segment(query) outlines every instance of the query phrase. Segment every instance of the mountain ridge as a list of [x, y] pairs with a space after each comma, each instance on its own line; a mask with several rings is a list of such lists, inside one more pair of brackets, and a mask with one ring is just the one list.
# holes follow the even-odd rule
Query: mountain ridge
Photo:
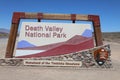
[[[68, 40], [64, 42], [55, 43], [42, 46], [31, 47], [23, 48], [27, 50], [32, 50], [30, 49], [35, 50], [40, 50], [38, 49], [43, 50], [47, 50], [60, 46], [64, 44], [75, 45], [85, 41], [86, 40], [90, 38], [78, 35], [76, 35], [74, 36]], [[20, 49], [19, 47], [18, 49]]]
[[94, 47], [93, 43], [93, 39], [92, 38], [88, 40], [79, 44], [73, 45], [69, 44], [71, 45], [68, 44], [64, 44], [55, 48], [45, 51], [46, 52], [37, 53], [29, 55], [17, 56], [17, 58], [27, 58], [36, 57], [40, 57], [53, 56], [60, 55], [67, 54], [75, 52], [86, 49], [93, 48]]
[[4, 28], [0, 28], [0, 33], [5, 33], [9, 34], [10, 32], [10, 30]]

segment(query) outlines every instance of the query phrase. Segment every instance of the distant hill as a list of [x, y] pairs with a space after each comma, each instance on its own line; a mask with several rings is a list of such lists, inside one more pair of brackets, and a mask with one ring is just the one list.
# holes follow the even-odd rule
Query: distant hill
[[10, 30], [2, 28], [0, 28], [0, 33], [5, 33], [9, 34]]
[[115, 42], [120, 43], [120, 32], [104, 32], [102, 33], [103, 41]]
[[8, 37], [10, 32], [8, 29], [0, 28], [0, 37], [5, 38], [3, 37]]

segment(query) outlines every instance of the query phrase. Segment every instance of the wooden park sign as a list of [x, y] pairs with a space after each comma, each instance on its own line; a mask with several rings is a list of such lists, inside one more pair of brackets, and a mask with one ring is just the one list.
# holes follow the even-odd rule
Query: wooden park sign
[[[98, 46], [103, 45], [102, 38], [102, 36], [100, 26], [100, 21], [99, 16], [95, 15], [88, 15], [72, 14], [55, 14], [39, 13], [32, 13], [18, 12], [14, 12], [13, 15], [11, 27], [8, 43], [6, 51], [6, 53], [5, 57], [8, 58], [12, 58], [13, 56], [14, 49], [17, 35], [19, 23], [21, 19], [37, 19], [39, 20], [37, 21], [41, 23], [34, 22], [32, 23], [23, 23], [22, 25], [24, 29], [21, 29], [25, 31], [22, 33], [26, 33], [22, 35], [24, 35], [24, 36], [29, 38], [33, 37], [50, 38], [52, 41], [52, 38], [58, 39], [56, 38], [62, 38], [67, 39], [62, 41], [65, 43], [70, 42], [70, 39], [74, 39], [72, 38], [67, 38], [67, 33], [70, 34], [67, 32], [71, 32], [69, 31], [65, 31], [63, 30], [68, 30], [69, 28], [63, 26], [79, 26], [77, 25], [79, 24], [59, 24], [53, 23], [55, 24], [49, 23], [42, 23], [41, 21], [42, 19], [45, 20], [70, 20], [73, 22], [71, 23], [75, 23], [75, 21], [92, 21], [93, 25], [95, 40], [96, 46]], [[44, 54], [43, 54], [41, 52], [39, 56], [38, 55], [39, 54], [34, 55], [34, 56], [32, 55], [28, 55], [27, 57], [25, 56], [20, 56], [26, 58], [28, 57], [29, 58], [32, 56], [32, 57], [36, 57], [38, 56], [39, 57], [46, 56], [47, 55], [44, 55], [45, 54], [47, 54], [48, 57], [49, 56], [54, 56], [52, 53], [51, 55], [49, 54], [49, 50], [47, 51], [46, 49], [46, 53], [45, 51]], [[38, 31], [39, 31], [43, 32], [43, 36], [42, 33], [37, 32], [33, 34], [34, 33], [30, 32], [29, 33], [29, 28], [32, 32], [31, 28], [32, 29]], [[53, 46], [54, 45], [51, 41], [51, 43], [44, 44], [42, 45], [46, 45], [50, 44], [49, 47]], [[59, 51], [57, 47], [55, 50], [58, 51], [58, 54], [64, 54], [63, 52], [59, 52]], [[35, 29], [33, 29], [33, 26], [30, 26], [33, 25], [38, 26], [40, 27], [36, 27]], [[52, 28], [52, 32], [50, 32], [49, 27], [49, 26], [53, 26], [50, 28]], [[24, 47], [21, 47], [21, 44], [18, 48], [18, 50], [23, 48]], [[71, 52], [73, 51], [77, 51], [78, 49], [74, 48]], [[69, 53], [70, 52], [69, 48], [68, 51], [66, 50], [65, 53]], [[62, 44], [64, 43], [56, 42], [58, 46], [58, 44]], [[40, 46], [39, 48], [43, 48], [42, 49], [46, 46]], [[79, 33], [82, 35], [86, 36], [85, 34]], [[32, 49], [37, 49], [38, 47], [35, 46], [36, 47]], [[77, 30], [79, 31], [80, 30], [76, 28], [76, 30]], [[28, 48], [28, 47], [23, 49], [29, 49]], [[83, 26], [82, 24], [82, 27], [85, 27], [85, 25]], [[56, 51], [52, 51], [54, 52], [50, 52], [53, 53]], [[91, 30], [87, 30], [89, 32]], [[89, 48], [92, 46], [93, 46], [92, 44]], [[75, 28], [71, 29], [73, 28], [70, 29], [72, 30]], [[87, 31], [85, 30], [83, 30], [83, 31]], [[75, 35], [77, 35], [76, 32]], [[89, 28], [84, 28], [87, 29]], [[36, 44], [38, 43], [33, 43]], [[63, 25], [61, 26], [59, 25]], [[64, 47], [66, 48], [66, 46]], [[19, 55], [18, 57], [20, 57]], [[39, 25], [42, 25], [40, 26]], [[46, 33], [47, 32], [49, 33]], [[22, 39], [21, 40], [22, 42]]]

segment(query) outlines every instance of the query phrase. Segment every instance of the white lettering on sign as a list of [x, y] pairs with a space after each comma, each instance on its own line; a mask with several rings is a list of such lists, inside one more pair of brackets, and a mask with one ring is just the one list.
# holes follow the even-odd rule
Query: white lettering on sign
[[24, 60], [24, 65], [28, 65], [31, 66], [29, 65], [40, 66], [57, 66], [55, 67], [59, 66], [63, 66], [74, 67], [72, 66], [77, 67], [81, 67], [82, 66], [82, 62], [80, 61], [57, 61], [43, 60]]

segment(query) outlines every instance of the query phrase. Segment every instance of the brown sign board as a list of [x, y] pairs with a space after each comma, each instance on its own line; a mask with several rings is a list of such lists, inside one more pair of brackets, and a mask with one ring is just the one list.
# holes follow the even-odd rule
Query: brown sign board
[[100, 20], [98, 15], [88, 15], [72, 14], [57, 14], [41, 13], [32, 13], [18, 12], [14, 12], [13, 14], [11, 28], [9, 38], [7, 47], [6, 52], [6, 53], [5, 57], [8, 58], [12, 58], [13, 56], [14, 49], [17, 35], [19, 24], [20, 20], [23, 19], [37, 19], [39, 23], [41, 20], [71, 20], [73, 24], [74, 23], [76, 22], [74, 21], [92, 21], [93, 24], [94, 34], [96, 46], [104, 45], [103, 44], [102, 39], [102, 35], [100, 25]]

